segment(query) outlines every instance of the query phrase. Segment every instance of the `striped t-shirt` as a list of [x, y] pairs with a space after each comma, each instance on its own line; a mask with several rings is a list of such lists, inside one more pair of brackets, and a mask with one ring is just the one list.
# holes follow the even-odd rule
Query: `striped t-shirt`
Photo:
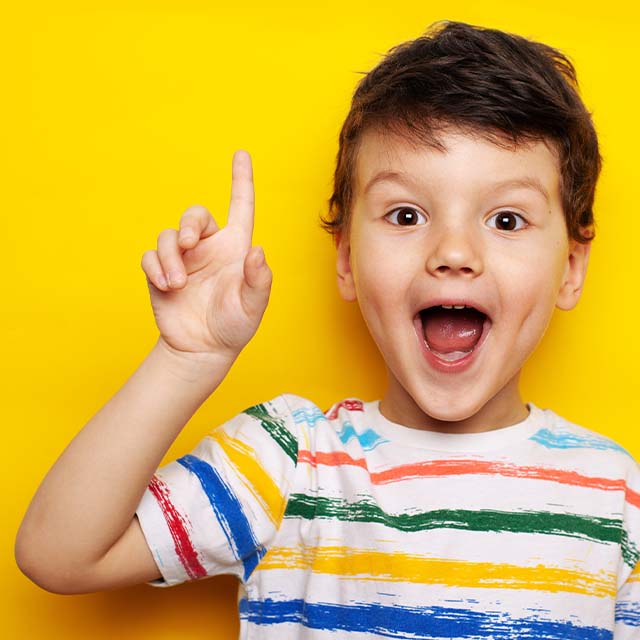
[[323, 412], [310, 401], [294, 395], [283, 395], [249, 409], [212, 431], [191, 453], [157, 470], [136, 512], [163, 579], [149, 584], [167, 586], [224, 572], [238, 576], [241, 639], [389, 638], [527, 640], [639, 640], [640, 630], [640, 468], [627, 452], [613, 441], [530, 404], [528, 418], [515, 425], [481, 433], [449, 434], [412, 429], [386, 420], [379, 411], [379, 403], [348, 399]]

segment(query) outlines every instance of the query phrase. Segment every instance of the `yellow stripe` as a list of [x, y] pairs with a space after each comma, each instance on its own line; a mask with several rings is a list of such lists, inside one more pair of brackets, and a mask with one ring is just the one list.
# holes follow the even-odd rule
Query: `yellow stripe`
[[310, 569], [318, 573], [334, 574], [366, 580], [384, 580], [390, 582], [410, 582], [464, 587], [525, 589], [555, 592], [567, 592], [597, 596], [614, 597], [616, 592], [615, 574], [608, 572], [593, 574], [541, 565], [526, 567], [516, 565], [470, 562], [445, 559], [432, 559], [421, 556], [398, 553], [386, 553], [334, 546], [336, 547], [311, 547], [306, 549], [279, 547], [270, 549], [261, 562], [260, 569]]
[[640, 561], [639, 561], [630, 575], [627, 580], [627, 582], [640, 582]]
[[244, 443], [229, 436], [221, 430], [215, 430], [210, 435], [220, 446], [236, 469], [244, 485], [261, 505], [267, 515], [274, 523], [278, 523], [282, 518], [285, 506], [283, 497], [278, 487], [257, 460], [253, 449]]

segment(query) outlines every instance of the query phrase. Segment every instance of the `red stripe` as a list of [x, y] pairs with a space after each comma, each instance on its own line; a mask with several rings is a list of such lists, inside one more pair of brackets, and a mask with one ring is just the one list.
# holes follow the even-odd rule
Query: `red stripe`
[[364, 410], [362, 401], [357, 399], [346, 399], [332, 406], [325, 414], [327, 419], [331, 420], [335, 419], [338, 415], [340, 409], [343, 408], [347, 409], [349, 411], [358, 411], [362, 412]]
[[[640, 508], [640, 494], [630, 489], [622, 478], [617, 480], [585, 476], [576, 472], [528, 466], [519, 466], [487, 461], [461, 460], [438, 460], [397, 466], [380, 472], [368, 473], [373, 484], [381, 485], [414, 478], [456, 475], [485, 474], [552, 481], [564, 484], [608, 491], [624, 491], [628, 502], [633, 505]], [[364, 458], [355, 459], [343, 452], [318, 452], [314, 455], [310, 451], [302, 450], [299, 454], [299, 460], [315, 466], [319, 465], [330, 466], [354, 466], [367, 469], [367, 464]]]
[[206, 569], [199, 563], [198, 555], [191, 542], [186, 526], [186, 522], [176, 509], [170, 499], [170, 492], [168, 486], [154, 475], [149, 485], [149, 489], [156, 499], [162, 511], [174, 542], [174, 548], [188, 575], [192, 580], [206, 576]]

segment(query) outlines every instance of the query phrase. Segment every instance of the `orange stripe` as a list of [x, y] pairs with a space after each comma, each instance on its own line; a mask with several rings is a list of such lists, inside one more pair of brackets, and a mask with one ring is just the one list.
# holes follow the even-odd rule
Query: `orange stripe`
[[306, 462], [313, 466], [320, 464], [326, 466], [355, 466], [360, 467], [366, 470], [367, 468], [366, 460], [363, 458], [355, 459], [344, 452], [317, 452], [314, 454], [307, 450], [299, 450], [298, 457], [298, 461]]
[[[627, 501], [632, 505], [640, 508], [640, 494], [630, 489], [622, 479], [616, 480], [604, 478], [584, 476], [576, 472], [528, 466], [519, 466], [496, 462], [468, 460], [437, 460], [397, 466], [380, 472], [369, 472], [372, 484], [385, 484], [415, 478], [478, 474], [544, 480], [574, 486], [610, 491], [624, 491]], [[302, 449], [299, 453], [299, 460], [315, 466], [319, 465], [330, 466], [355, 466], [368, 470], [365, 458], [354, 458], [343, 452], [318, 452], [314, 454]]]
[[636, 492], [632, 490], [628, 487], [626, 487], [626, 500], [631, 504], [636, 507], [640, 508], [640, 493]]

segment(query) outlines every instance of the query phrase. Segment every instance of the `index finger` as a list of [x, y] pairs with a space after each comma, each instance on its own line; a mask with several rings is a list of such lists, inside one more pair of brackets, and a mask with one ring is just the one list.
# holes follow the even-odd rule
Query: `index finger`
[[232, 174], [231, 197], [227, 224], [243, 227], [250, 239], [253, 233], [254, 213], [254, 189], [251, 156], [247, 151], [240, 149], [234, 153], [232, 164]]

